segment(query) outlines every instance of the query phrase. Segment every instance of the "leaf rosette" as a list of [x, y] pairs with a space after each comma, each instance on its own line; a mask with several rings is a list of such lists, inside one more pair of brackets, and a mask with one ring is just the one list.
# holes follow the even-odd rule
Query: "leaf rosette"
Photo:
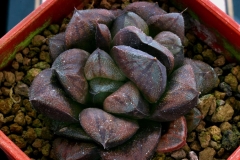
[[[208, 64], [184, 58], [182, 43], [184, 39], [184, 19], [181, 13], [167, 13], [155, 3], [145, 2], [136, 2], [129, 5], [119, 12], [105, 9], [75, 10], [73, 15], [65, 31], [49, 39], [50, 51], [53, 61], [52, 68], [43, 70], [32, 82], [29, 96], [32, 106], [38, 111], [52, 119], [55, 133], [68, 139], [58, 139], [54, 141], [54, 151], [58, 159], [66, 159], [71, 156], [75, 159], [96, 159], [100, 158], [105, 159], [150, 159], [155, 152], [165, 152], [177, 149], [186, 143], [186, 121], [184, 116], [192, 110], [197, 104], [198, 98], [201, 92], [206, 93], [210, 91], [217, 81], [217, 77], [214, 71]], [[169, 129], [161, 136], [162, 124], [168, 123]], [[74, 138], [78, 143], [70, 142]], [[177, 132], [179, 136], [173, 136]]]

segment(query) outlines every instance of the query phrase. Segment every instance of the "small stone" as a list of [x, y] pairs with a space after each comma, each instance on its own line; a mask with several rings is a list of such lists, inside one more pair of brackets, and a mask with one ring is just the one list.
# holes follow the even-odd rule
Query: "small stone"
[[21, 53], [17, 53], [15, 56], [15, 58], [18, 63], [23, 63], [23, 57]]
[[24, 75], [24, 72], [21, 72], [15, 71], [15, 74], [16, 82], [21, 81]]
[[216, 152], [213, 148], [209, 147], [208, 147], [203, 150], [204, 151], [199, 152], [199, 160], [214, 160], [214, 155], [215, 157]]
[[53, 134], [50, 130], [49, 128], [45, 127], [43, 127], [42, 130], [41, 137], [46, 140], [51, 140], [53, 136]]
[[27, 143], [24, 139], [23, 137], [22, 139], [22, 137], [15, 134], [12, 134], [7, 137], [12, 141], [21, 149], [25, 148], [27, 144]]
[[220, 99], [216, 100], [216, 102], [217, 106], [221, 106], [225, 104], [225, 101]]
[[59, 31], [60, 26], [57, 24], [51, 24], [50, 26], [49, 24], [48, 30], [52, 32], [50, 33], [57, 34]]
[[222, 133], [228, 130], [231, 130], [232, 129], [232, 125], [228, 122], [224, 122], [220, 124], [220, 128]]
[[223, 55], [219, 55], [221, 56], [218, 56], [216, 60], [214, 62], [213, 66], [217, 67], [221, 67], [221, 66], [225, 65], [225, 61], [226, 61], [225, 57]]
[[32, 123], [32, 126], [36, 128], [38, 128], [42, 127], [42, 122], [38, 119], [34, 119]]
[[237, 76], [235, 76], [231, 73], [230, 73], [226, 76], [225, 77], [224, 81], [232, 87], [230, 88], [234, 91], [237, 91], [238, 81], [236, 77]]
[[198, 160], [198, 156], [197, 155], [194, 151], [190, 151], [188, 154], [189, 160]]
[[16, 103], [12, 105], [11, 113], [14, 115], [18, 112], [19, 109], [20, 111], [20, 104], [18, 103]]
[[225, 122], [231, 120], [234, 113], [234, 111], [232, 107], [232, 106], [227, 103], [223, 106], [221, 106], [217, 107], [217, 108], [212, 116], [211, 120], [213, 121], [211, 122]]
[[198, 43], [194, 45], [193, 48], [194, 52], [198, 54], [201, 53], [202, 53], [203, 49], [203, 46], [199, 43]]
[[24, 99], [23, 102], [23, 106], [25, 107], [26, 111], [32, 111], [33, 109], [29, 100], [30, 99]]
[[212, 49], [206, 49], [206, 50], [202, 52], [202, 54], [204, 58], [204, 60], [208, 62], [209, 63], [211, 63], [215, 61], [217, 57], [216, 56], [216, 55]]
[[209, 144], [209, 146], [215, 149], [215, 150], [219, 150], [221, 148], [221, 144], [215, 141], [211, 140]]
[[15, 116], [14, 115], [10, 115], [10, 116], [5, 117], [5, 121], [6, 123], [11, 122], [13, 121]]
[[203, 61], [203, 59], [202, 55], [198, 54], [194, 56], [193, 59]]
[[218, 76], [222, 75], [223, 74], [223, 70], [221, 68], [217, 67], [215, 67], [214, 70]]
[[240, 120], [240, 115], [236, 115], [238, 116], [233, 117], [233, 121], [235, 122], [239, 122]]
[[15, 119], [14, 117], [14, 122], [20, 124], [18, 125], [24, 126], [26, 124], [25, 117], [24, 113], [22, 112], [18, 112], [16, 115]]
[[46, 45], [42, 45], [41, 47], [41, 51], [49, 51], [49, 47]]
[[190, 144], [190, 148], [195, 151], [200, 151], [201, 149], [200, 143], [198, 141], [194, 141]]
[[43, 69], [50, 68], [50, 66], [47, 62], [43, 61], [39, 62], [33, 65], [34, 69], [35, 68]]
[[17, 124], [18, 123], [14, 123], [10, 125], [9, 128], [11, 133], [21, 134], [23, 131], [23, 127]]
[[15, 74], [11, 72], [6, 71], [2, 72], [4, 73], [5, 81], [11, 84], [15, 83]]
[[32, 41], [32, 45], [38, 47], [44, 44], [46, 40], [45, 41], [45, 37], [40, 35], [37, 35], [33, 37]]
[[28, 131], [24, 131], [22, 136], [27, 142], [31, 144], [32, 142], [33, 144], [33, 142], [37, 137], [37, 135], [34, 129], [29, 127], [27, 130]]
[[50, 152], [51, 146], [50, 144], [47, 144], [43, 146], [41, 151], [43, 155], [44, 156], [48, 156]]
[[33, 118], [36, 118], [37, 114], [36, 110], [33, 110], [28, 112], [27, 111], [27, 115]]
[[220, 148], [217, 153], [218, 157], [222, 157], [223, 153], [224, 155], [225, 149], [224, 148]]
[[196, 39], [195, 35], [190, 33], [188, 33], [187, 32], [186, 37], [190, 43], [191, 42], [193, 45], [195, 43]]
[[209, 132], [203, 131], [198, 135], [198, 137], [199, 141], [202, 148], [204, 148], [208, 147], [211, 139], [211, 136]]
[[196, 138], [196, 132], [192, 132], [189, 134], [188, 132], [187, 137], [187, 142], [193, 142]]
[[31, 125], [32, 123], [32, 118], [30, 116], [26, 115], [25, 118], [27, 125]]
[[[213, 114], [214, 110], [215, 112], [216, 104], [216, 98], [211, 94], [207, 94], [209, 95], [205, 95], [200, 98], [199, 97], [199, 101], [197, 107], [200, 111], [202, 114], [202, 115], [204, 119], [207, 114], [209, 114], [209, 115]], [[209, 112], [210, 109], [211, 111], [211, 113], [207, 113]]]
[[12, 67], [16, 70], [20, 69], [19, 68], [19, 63], [17, 61], [13, 61], [12, 63]]
[[31, 64], [33, 65], [39, 62], [39, 59], [35, 57], [31, 59]]
[[37, 135], [37, 137], [41, 137], [42, 133], [42, 128], [36, 128], [34, 129]]
[[43, 140], [38, 138], [36, 139], [35, 140], [32, 145], [34, 148], [41, 148], [43, 144]]
[[45, 37], [49, 37], [53, 35], [52, 34], [48, 29], [45, 29], [43, 33], [43, 34]]
[[227, 150], [230, 151], [230, 150], [232, 151], [236, 149], [238, 147], [239, 143], [239, 139], [237, 135], [238, 134], [235, 134], [232, 130], [228, 130], [224, 132], [223, 131], [222, 143], [222, 147]]
[[0, 85], [2, 81], [3, 83], [5, 80], [4, 73], [2, 72], [0, 72]]
[[40, 60], [43, 61], [48, 62], [46, 63], [51, 63], [52, 62], [49, 52], [41, 51], [39, 57]]
[[16, 95], [20, 95], [26, 97], [28, 97], [29, 89], [29, 87], [24, 83], [20, 81], [19, 81], [15, 87], [14, 88], [14, 92]]
[[30, 68], [32, 69], [28, 70], [26, 76], [24, 78], [24, 82], [28, 84], [30, 84], [33, 80], [41, 71], [41, 69], [37, 68]]
[[26, 57], [24, 57], [23, 60], [23, 65], [26, 66], [30, 66], [31, 62], [31, 59]]
[[240, 70], [240, 66], [238, 65], [236, 66], [231, 69], [231, 73], [236, 76], [237, 76]]
[[5, 122], [6, 124], [4, 117], [4, 116], [1, 112], [0, 115], [0, 129]]
[[[10, 92], [10, 89], [6, 87], [1, 87], [1, 91], [4, 96], [9, 96]], [[1, 105], [1, 101], [0, 99], [0, 103]]]
[[220, 141], [222, 139], [221, 130], [221, 129], [214, 125], [209, 127], [208, 126], [207, 130], [210, 134], [212, 139], [215, 141]]
[[205, 127], [206, 123], [204, 121], [200, 121], [200, 122], [196, 129], [194, 129], [198, 132], [201, 132], [206, 130]]
[[236, 67], [236, 63], [229, 63], [222, 67], [223, 70], [231, 70], [235, 65]]
[[180, 150], [174, 151], [175, 152], [171, 153], [171, 157], [176, 158], [174, 159], [178, 160], [182, 159], [186, 157], [186, 154], [184, 150], [182, 149], [178, 149]]
[[215, 95], [216, 99], [224, 99], [226, 94], [226, 93], [215, 90], [214, 93], [214, 97]]
[[27, 55], [29, 52], [30, 51], [28, 47], [27, 47], [23, 49], [22, 52], [24, 55]]
[[230, 85], [225, 82], [221, 82], [219, 85], [220, 89], [224, 91], [225, 92], [227, 96], [232, 96], [232, 89]]
[[31, 146], [27, 146], [27, 149], [23, 152], [30, 157], [30, 156], [33, 151], [33, 150]]
[[1, 129], [1, 130], [5, 135], [9, 135], [10, 134], [10, 130], [8, 126], [3, 126]]
[[0, 113], [3, 113], [4, 115], [9, 113], [10, 112], [12, 108], [13, 102], [10, 98], [5, 98], [7, 99], [0, 99]]

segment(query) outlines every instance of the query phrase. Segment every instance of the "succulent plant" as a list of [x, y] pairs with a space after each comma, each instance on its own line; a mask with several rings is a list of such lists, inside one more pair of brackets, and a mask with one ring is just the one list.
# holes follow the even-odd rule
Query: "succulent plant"
[[[195, 109], [200, 94], [205, 94], [213, 88], [217, 81], [217, 75], [209, 65], [202, 62], [184, 58], [183, 48], [184, 32], [184, 20], [181, 13], [167, 13], [158, 7], [158, 3], [144, 2], [134, 2], [119, 12], [104, 9], [76, 10], [65, 31], [49, 39], [50, 51], [53, 61], [52, 67], [44, 70], [37, 75], [31, 85], [29, 95], [32, 106], [37, 110], [52, 120], [55, 134], [62, 136], [54, 141], [53, 148], [57, 159], [100, 159], [107, 160], [117, 159], [142, 160], [149, 159], [157, 152], [167, 152], [175, 150], [183, 146], [186, 142], [187, 126], [199, 121], [193, 120], [193, 115], [200, 113]], [[186, 113], [190, 115], [185, 118]]]

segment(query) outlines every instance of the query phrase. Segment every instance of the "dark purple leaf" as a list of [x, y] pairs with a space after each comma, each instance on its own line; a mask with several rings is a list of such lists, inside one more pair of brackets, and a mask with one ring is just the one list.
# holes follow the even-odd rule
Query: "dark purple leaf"
[[96, 108], [87, 108], [82, 111], [79, 116], [80, 123], [83, 128], [87, 134], [91, 137], [97, 142], [101, 144], [104, 148], [104, 149], [108, 149], [119, 145], [123, 143], [129, 139], [135, 134], [139, 127], [137, 122], [133, 120], [125, 119], [116, 117], [100, 109]]
[[128, 46], [114, 46], [111, 51], [111, 54], [118, 66], [123, 72], [138, 88], [144, 96], [150, 103], [154, 103], [157, 102], [165, 90], [167, 77], [166, 72], [166, 68], [154, 57], [146, 53], [139, 50], [137, 50]]

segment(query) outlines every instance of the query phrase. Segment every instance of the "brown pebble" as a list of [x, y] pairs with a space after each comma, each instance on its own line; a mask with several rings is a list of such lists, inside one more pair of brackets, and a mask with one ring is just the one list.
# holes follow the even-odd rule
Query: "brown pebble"
[[171, 157], [175, 158], [176, 159], [182, 159], [186, 157], [186, 154], [184, 150], [182, 149], [178, 149], [180, 150], [174, 151], [175, 152], [171, 153]]
[[38, 47], [44, 44], [45, 40], [46, 41], [44, 36], [39, 35], [35, 35], [37, 36], [34, 36], [31, 42], [32, 42], [32, 45]]
[[9, 128], [11, 133], [21, 134], [23, 131], [23, 127], [17, 124], [18, 123], [14, 123], [10, 125]]
[[37, 135], [34, 129], [29, 127], [28, 128], [26, 131], [24, 131], [22, 136], [27, 142], [31, 144], [32, 142], [33, 144], [33, 142], [37, 137]]
[[23, 63], [23, 57], [21, 53], [17, 53], [15, 56], [15, 58], [18, 63]]
[[5, 117], [5, 121], [6, 123], [11, 122], [13, 121], [15, 116], [14, 115], [10, 115], [10, 116]]
[[187, 136], [187, 142], [193, 142], [196, 138], [196, 132], [190, 132], [192, 133], [188, 133]]
[[25, 118], [27, 125], [31, 125], [32, 123], [32, 118], [30, 116], [26, 115]]
[[199, 152], [199, 160], [213, 160], [216, 153], [216, 152], [213, 148], [209, 147], [208, 147], [203, 150], [204, 151]]
[[3, 126], [1, 129], [1, 130], [5, 135], [9, 135], [10, 134], [10, 130], [8, 126]]
[[190, 143], [190, 148], [195, 151], [200, 151], [201, 149], [200, 143], [197, 141], [192, 141], [194, 142]]
[[24, 57], [23, 60], [23, 65], [25, 66], [29, 66], [31, 63], [31, 59], [26, 57]]
[[9, 113], [10, 112], [12, 108], [13, 102], [10, 98], [5, 98], [7, 99], [0, 99], [0, 113], [3, 113], [4, 115]]
[[10, 140], [11, 140], [21, 149], [25, 148], [27, 144], [27, 143], [22, 137], [15, 134], [12, 134], [8, 136]]
[[223, 55], [219, 55], [221, 56], [218, 56], [216, 60], [214, 62], [213, 66], [217, 67], [221, 67], [221, 66], [225, 65], [225, 61], [226, 61], [224, 56]]
[[202, 148], [204, 148], [208, 147], [211, 139], [211, 136], [209, 132], [203, 131], [198, 135], [198, 137], [199, 141]]
[[36, 148], [41, 148], [43, 143], [43, 140], [38, 138], [36, 139], [35, 140], [32, 144], [33, 147]]
[[11, 72], [6, 71], [2, 72], [4, 73], [5, 81], [10, 83], [11, 84], [15, 83], [15, 74]]
[[220, 127], [222, 133], [227, 130], [231, 130], [232, 128], [232, 124], [231, 124], [228, 122], [224, 122], [222, 123], [221, 123], [219, 127]]
[[17, 113], [14, 119], [14, 122], [20, 124], [18, 125], [24, 126], [26, 124], [25, 117], [24, 113], [20, 111], [20, 112]]
[[25, 55], [27, 55], [29, 52], [30, 51], [28, 47], [27, 47], [23, 49], [22, 53]]
[[19, 68], [19, 63], [17, 61], [13, 61], [12, 63], [12, 67], [16, 70], [20, 69]]

